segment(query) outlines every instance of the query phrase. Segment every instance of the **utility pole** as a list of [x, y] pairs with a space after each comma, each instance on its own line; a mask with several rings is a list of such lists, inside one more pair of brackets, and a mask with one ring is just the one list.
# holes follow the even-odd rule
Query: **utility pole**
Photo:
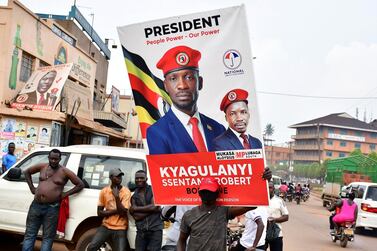
[[318, 150], [318, 154], [319, 166], [321, 163], [321, 151], [320, 147], [321, 149], [320, 138], [320, 126], [318, 122], [317, 124], [317, 140]]
[[93, 29], [94, 21], [94, 13], [91, 13], [90, 15], [92, 18], [91, 31], [90, 38], [89, 53], [90, 58], [91, 56], [91, 49], [93, 41], [93, 38], [92, 38], [94, 27]]

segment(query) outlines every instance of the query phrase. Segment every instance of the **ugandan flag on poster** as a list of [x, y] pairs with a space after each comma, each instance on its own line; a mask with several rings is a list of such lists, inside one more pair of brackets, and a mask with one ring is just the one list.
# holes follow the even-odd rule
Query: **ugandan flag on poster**
[[128, 73], [135, 103], [142, 135], [143, 138], [146, 138], [146, 131], [148, 127], [154, 123], [168, 111], [171, 104], [171, 100], [169, 96], [165, 91], [163, 81], [152, 74], [147, 65], [142, 57], [129, 51], [124, 47], [122, 45], [123, 52]]

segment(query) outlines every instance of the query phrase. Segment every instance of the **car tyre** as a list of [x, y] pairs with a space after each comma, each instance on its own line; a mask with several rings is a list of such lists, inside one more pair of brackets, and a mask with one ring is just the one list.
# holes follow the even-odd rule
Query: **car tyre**
[[[88, 246], [93, 238], [96, 232], [97, 228], [94, 228], [87, 230], [79, 239], [76, 246], [76, 251], [87, 251]], [[111, 251], [112, 249], [112, 243], [106, 242], [105, 245], [107, 245], [103, 248], [101, 248], [98, 250], [105, 251]]]
[[354, 234], [362, 234], [364, 230], [364, 227], [356, 227], [354, 232], [356, 233]]

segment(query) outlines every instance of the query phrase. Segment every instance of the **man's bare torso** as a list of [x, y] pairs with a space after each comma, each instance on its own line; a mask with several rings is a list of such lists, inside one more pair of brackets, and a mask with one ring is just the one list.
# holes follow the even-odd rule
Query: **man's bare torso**
[[39, 184], [36, 190], [35, 196], [35, 200], [40, 203], [54, 203], [60, 201], [63, 189], [68, 180], [68, 178], [64, 171], [65, 167], [59, 165], [56, 169], [52, 168], [49, 164], [47, 164], [41, 168], [39, 179]]

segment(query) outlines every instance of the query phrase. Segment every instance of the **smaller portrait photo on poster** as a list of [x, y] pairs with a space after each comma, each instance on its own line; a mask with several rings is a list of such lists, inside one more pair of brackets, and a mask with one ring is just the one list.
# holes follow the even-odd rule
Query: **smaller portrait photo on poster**
[[24, 155], [28, 154], [29, 153], [35, 149], [35, 142], [29, 140], [25, 140], [24, 142], [24, 146], [23, 151], [24, 149]]
[[17, 120], [16, 121], [16, 125], [15, 136], [18, 137], [25, 137], [26, 135], [26, 125], [25, 121]]
[[40, 144], [44, 144], [49, 145], [50, 143], [50, 137], [51, 127], [49, 126], [44, 125], [39, 127], [38, 142]]
[[1, 135], [2, 139], [8, 139], [13, 140], [15, 137], [15, 130], [16, 120], [14, 119], [6, 118], [4, 119], [3, 117], [2, 122], [2, 133]]
[[27, 140], [35, 142], [37, 141], [37, 135], [39, 127], [35, 125], [28, 125], [27, 128], [27, 132], [26, 136]]

